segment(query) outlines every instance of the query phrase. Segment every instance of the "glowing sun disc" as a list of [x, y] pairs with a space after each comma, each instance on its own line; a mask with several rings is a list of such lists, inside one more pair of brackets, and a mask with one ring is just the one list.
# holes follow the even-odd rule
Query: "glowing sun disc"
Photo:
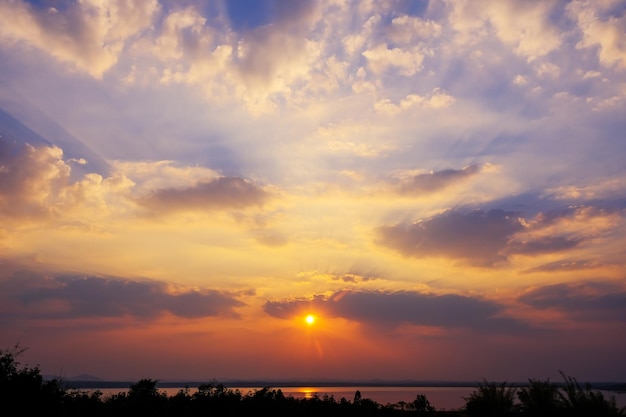
[[310, 325], [314, 324], [315, 320], [315, 316], [311, 314], [310, 314], [305, 317], [305, 322], [309, 325]]

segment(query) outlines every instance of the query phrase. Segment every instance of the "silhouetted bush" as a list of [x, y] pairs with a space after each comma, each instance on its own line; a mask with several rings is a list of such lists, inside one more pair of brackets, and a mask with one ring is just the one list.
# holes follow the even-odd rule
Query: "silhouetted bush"
[[506, 382], [500, 384], [484, 381], [483, 383], [479, 383], [476, 389], [466, 400], [466, 410], [469, 416], [492, 417], [505, 417], [513, 414], [514, 410], [514, 403], [516, 392], [515, 388], [508, 386]]
[[558, 385], [552, 383], [548, 380], [544, 381], [534, 380], [531, 379], [528, 386], [522, 388], [517, 392], [520, 403], [520, 411], [524, 416], [535, 417], [557, 417], [563, 415], [564, 407]]
[[567, 416], [580, 417], [610, 417], [624, 415], [624, 409], [618, 409], [614, 399], [606, 400], [601, 392], [592, 390], [590, 384], [585, 384], [584, 388], [581, 387], [575, 378], [567, 376], [560, 372], [565, 381], [564, 393], [559, 394], [566, 410]]

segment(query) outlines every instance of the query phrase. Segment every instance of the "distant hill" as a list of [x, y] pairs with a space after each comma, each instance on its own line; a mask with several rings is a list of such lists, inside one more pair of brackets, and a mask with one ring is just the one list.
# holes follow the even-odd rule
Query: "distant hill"
[[102, 381], [104, 380], [100, 378], [89, 374], [80, 374], [75, 376], [67, 378], [66, 379], [70, 381]]
[[96, 376], [89, 374], [85, 373], [69, 377], [65, 376], [53, 375], [42, 375], [44, 380], [53, 380], [53, 379], [65, 381], [77, 382], [100, 383], [106, 383], [106, 381]]

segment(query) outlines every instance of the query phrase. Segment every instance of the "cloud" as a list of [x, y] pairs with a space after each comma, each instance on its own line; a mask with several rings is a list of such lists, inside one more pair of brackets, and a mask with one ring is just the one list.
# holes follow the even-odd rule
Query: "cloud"
[[[310, 32], [312, 24], [320, 17], [317, 3], [300, 2], [296, 4], [282, 3], [272, 10], [272, 23], [237, 32], [229, 25], [230, 19], [207, 19], [196, 7], [190, 6], [184, 9], [172, 10], [163, 20], [160, 30], [154, 38], [146, 37], [133, 49], [137, 56], [156, 56], [162, 64], [160, 81], [166, 83], [184, 83], [200, 86], [209, 99], [228, 101], [237, 96], [252, 114], [271, 112], [275, 107], [275, 99], [279, 97], [292, 97], [294, 85], [308, 85], [320, 58], [321, 46]], [[139, 75], [135, 73], [128, 81], [133, 82]]]
[[159, 281], [126, 279], [113, 277], [74, 275], [54, 275], [21, 269], [10, 273], [3, 273], [0, 277], [0, 291], [4, 306], [2, 315], [7, 315], [32, 318], [57, 319], [92, 318], [112, 318], [133, 317], [143, 319], [155, 319], [166, 312], [183, 318], [197, 318], [213, 316], [237, 316], [235, 309], [244, 305], [234, 294], [223, 291], [182, 287], [175, 287]]
[[191, 58], [198, 55], [204, 49], [211, 46], [213, 39], [213, 34], [210, 27], [206, 27], [207, 20], [203, 17], [192, 7], [188, 7], [184, 9], [171, 11], [163, 20], [161, 26], [161, 31], [158, 36], [154, 39], [154, 46], [149, 51], [162, 60], [167, 60], [180, 59], [184, 57]]
[[300, 299], [280, 301], [267, 301], [263, 310], [272, 317], [287, 319], [307, 311], [318, 311], [324, 315], [352, 320], [365, 324], [373, 324], [394, 327], [404, 324], [439, 327], [460, 328], [489, 331], [505, 331], [513, 329], [521, 329], [526, 327], [521, 321], [503, 316], [503, 307], [496, 303], [476, 298], [452, 294], [438, 295], [407, 291], [390, 292], [380, 291], [341, 291], [328, 297], [316, 296], [311, 299]]
[[237, 52], [236, 77], [242, 83], [237, 85], [238, 93], [252, 112], [265, 112], [265, 108], [272, 108], [272, 95], [279, 95], [283, 97], [293, 98], [297, 92], [293, 90], [296, 85], [308, 86], [312, 76], [312, 71], [321, 55], [321, 45], [316, 41], [271, 27], [264, 27], [257, 30], [254, 34], [241, 40], [238, 45]]
[[184, 166], [173, 161], [163, 160], [161, 161], [113, 161], [111, 164], [115, 170], [136, 183], [134, 189], [138, 195], [145, 195], [160, 189], [181, 189], [205, 181], [212, 181], [221, 177], [218, 171], [202, 166]]
[[53, 146], [35, 146], [8, 141], [0, 136], [0, 213], [12, 217], [45, 217], [51, 212], [50, 203], [54, 201], [59, 190], [68, 184], [71, 169], [69, 165], [63, 161], [63, 153], [60, 148]]
[[368, 66], [374, 74], [379, 76], [384, 74], [388, 70], [393, 69], [397, 69], [400, 74], [406, 76], [412, 76], [422, 69], [422, 64], [427, 52], [423, 51], [416, 47], [408, 50], [397, 48], [393, 48], [389, 49], [387, 45], [383, 44], [378, 45], [361, 53], [367, 60]]
[[626, 48], [624, 31], [626, 27], [626, 16], [620, 8], [618, 2], [597, 2], [585, 0], [576, 0], [567, 5], [567, 10], [569, 15], [577, 21], [582, 38], [577, 44], [577, 48], [598, 48], [598, 57], [600, 64], [606, 67], [616, 66], [621, 69], [626, 69]]
[[534, 256], [543, 254], [567, 251], [611, 234], [616, 227], [624, 221], [619, 211], [605, 210], [590, 206], [581, 206], [542, 212], [531, 218], [525, 218], [521, 213], [496, 209], [486, 211], [479, 209], [469, 211], [461, 209], [451, 209], [437, 215], [408, 224], [382, 226], [377, 229], [379, 244], [392, 248], [404, 255], [417, 258], [442, 257], [461, 260], [471, 265], [484, 267], [501, 265], [507, 262], [510, 255]]
[[158, 68], [160, 76], [158, 81], [165, 84], [176, 83], [183, 83], [200, 86], [207, 96], [218, 98], [231, 93], [230, 88], [234, 74], [233, 67], [233, 54], [236, 42], [230, 29], [215, 22], [208, 22], [206, 17], [202, 16], [197, 9], [191, 6], [183, 9], [174, 9], [163, 19], [160, 29], [154, 37], [146, 36], [133, 45], [134, 58], [136, 63], [133, 72], [126, 81], [132, 84], [150, 75], [149, 71], [137, 71], [143, 67], [141, 58], [156, 57], [161, 63], [160, 67], [151, 68], [151, 72]]
[[508, 248], [509, 252], [525, 255], [529, 255], [553, 252], [564, 251], [578, 246], [584, 239], [577, 237], [555, 236], [541, 236], [530, 241], [512, 242]]
[[460, 182], [478, 173], [481, 171], [481, 167], [477, 165], [472, 165], [458, 170], [448, 169], [426, 173], [418, 174], [401, 180], [401, 183], [398, 187], [398, 193], [408, 195], [415, 194], [419, 195], [439, 191], [444, 189], [452, 185]]
[[59, 147], [40, 145], [36, 146], [8, 141], [0, 136], [0, 214], [16, 219], [56, 220], [60, 225], [65, 222], [91, 224], [113, 216], [124, 216], [143, 207], [155, 212], [165, 212], [181, 210], [205, 210], [238, 209], [263, 205], [271, 195], [264, 188], [246, 179], [220, 176], [216, 171], [200, 167], [178, 167], [168, 161], [150, 163], [144, 162], [117, 162], [113, 164], [116, 171], [107, 178], [91, 172], [72, 182], [71, 177], [72, 166], [63, 159], [63, 152]]
[[392, 248], [405, 255], [419, 258], [424, 257], [441, 256], [464, 260], [471, 264], [481, 266], [490, 266], [507, 261], [504, 253], [511, 235], [524, 229], [523, 223], [516, 213], [494, 209], [489, 211], [477, 210], [466, 212], [455, 210], [450, 210], [427, 219], [421, 220], [408, 225], [400, 224], [389, 226], [383, 226], [378, 229], [378, 243]]
[[415, 94], [410, 94], [396, 104], [391, 99], [381, 99], [374, 104], [374, 108], [380, 113], [388, 115], [394, 115], [412, 109], [423, 109], [427, 108], [434, 109], [439, 109], [447, 107], [453, 104], [455, 101], [454, 97], [438, 88], [435, 88], [429, 96], [422, 96]]
[[[36, 147], [44, 145], [57, 147], [63, 149], [63, 153], [67, 159], [73, 166], [71, 178], [75, 179], [89, 172], [96, 172], [103, 175], [110, 173], [110, 168], [107, 162], [91, 148], [71, 134], [49, 115], [36, 105], [29, 101], [29, 93], [24, 95], [11, 86], [0, 81], [0, 140], [6, 140], [10, 142], [23, 144], [27, 143]], [[42, 82], [49, 84], [46, 80]]]
[[133, 209], [134, 204], [130, 198], [130, 194], [135, 184], [122, 174], [118, 173], [105, 177], [91, 172], [73, 182], [71, 177], [72, 167], [64, 159], [63, 150], [55, 146], [34, 145], [6, 140], [0, 136], [0, 213], [15, 220], [24, 219], [41, 221], [82, 222], [91, 223], [113, 211], [120, 213]]
[[557, 284], [540, 287], [530, 290], [518, 298], [518, 301], [536, 308], [544, 310], [552, 309], [562, 311], [574, 319], [586, 321], [612, 321], [623, 322], [626, 315], [626, 292], [622, 286], [612, 283], [592, 282], [590, 283], [571, 283]]
[[60, 61], [73, 64], [77, 68], [96, 78], [102, 78], [103, 74], [116, 63], [127, 39], [149, 27], [155, 14], [160, 10], [160, 6], [156, 0], [150, 0], [139, 3], [135, 3], [118, 0], [103, 2], [96, 0], [87, 0], [68, 4], [62, 11], [54, 7], [42, 8], [19, 0], [0, 3], [0, 41], [6, 43], [21, 42], [44, 51]]
[[526, 229], [512, 238], [508, 248], [508, 253], [529, 254], [557, 252], [573, 248], [611, 235], [624, 222], [623, 215], [620, 209], [606, 208], [601, 208], [601, 202], [596, 202], [599, 206], [584, 205], [578, 206], [573, 206], [541, 212], [532, 218], [525, 219]]
[[371, 127], [364, 123], [343, 123], [339, 124], [332, 124], [328, 126], [318, 127], [316, 133], [315, 142], [310, 145], [320, 147], [323, 152], [328, 152], [332, 154], [351, 154], [363, 158], [375, 158], [386, 155], [395, 149], [385, 140], [380, 140], [378, 131], [372, 131]]
[[382, 279], [382, 278], [376, 275], [370, 274], [366, 274], [355, 272], [349, 272], [343, 274], [333, 275], [331, 279], [341, 281], [347, 283], [360, 283]]
[[390, 40], [398, 44], [408, 44], [424, 39], [441, 36], [442, 32], [442, 25], [431, 20], [425, 20], [415, 16], [403, 15], [392, 19], [391, 24], [387, 29], [387, 35]]
[[619, 196], [626, 194], [626, 183], [620, 178], [612, 178], [608, 179], [596, 179], [593, 183], [589, 184], [566, 185], [545, 190], [544, 195], [556, 200], [579, 202], [595, 202], [602, 201], [607, 202]]
[[195, 185], [183, 188], [172, 188], [155, 190], [152, 194], [139, 200], [142, 204], [156, 211], [165, 211], [190, 209], [195, 210], [213, 210], [218, 209], [241, 208], [252, 206], [261, 206], [270, 195], [260, 187], [247, 180], [237, 177], [221, 177], [207, 182], [200, 182]]
[[514, 53], [531, 60], [544, 56], [558, 48], [561, 44], [560, 30], [550, 19], [551, 13], [557, 5], [556, 1], [531, 2], [517, 1], [505, 1], [489, 0], [481, 2], [480, 7], [476, 7], [475, 2], [465, 1], [448, 1], [453, 8], [449, 18], [452, 27], [458, 32], [457, 39], [464, 44], [474, 44], [486, 38], [489, 32], [493, 32], [501, 42], [512, 48]]
[[533, 273], [550, 272], [567, 271], [580, 271], [580, 270], [596, 268], [602, 265], [601, 263], [595, 261], [589, 260], [580, 260], [565, 259], [561, 260], [544, 264], [522, 271], [526, 274]]

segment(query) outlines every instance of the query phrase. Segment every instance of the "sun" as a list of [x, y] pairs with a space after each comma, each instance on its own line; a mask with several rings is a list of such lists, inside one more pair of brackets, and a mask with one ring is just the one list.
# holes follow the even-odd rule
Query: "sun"
[[314, 324], [316, 320], [316, 318], [313, 314], [309, 314], [305, 316], [305, 321], [308, 326], [309, 324], [309, 326]]

